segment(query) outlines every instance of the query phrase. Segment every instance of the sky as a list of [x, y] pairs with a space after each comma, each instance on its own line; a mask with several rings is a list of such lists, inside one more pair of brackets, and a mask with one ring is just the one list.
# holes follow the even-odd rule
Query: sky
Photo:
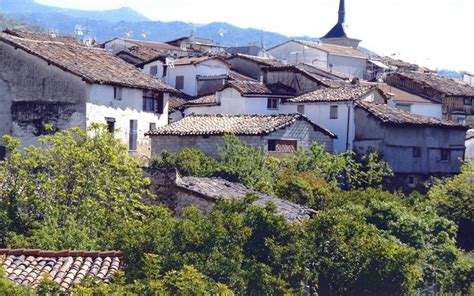
[[[360, 45], [382, 55], [393, 55], [398, 58], [435, 69], [440, 68], [453, 70], [474, 72], [474, 0], [346, 0], [346, 23], [348, 24], [350, 37], [364, 40]], [[241, 27], [262, 29], [292, 36], [300, 36], [305, 35], [313, 37], [323, 36], [336, 23], [339, 0], [292, 0], [288, 1], [278, 0], [269, 1], [263, 0], [198, 0], [35, 0], [39, 3], [60, 7], [93, 10], [112, 9], [129, 6], [152, 20], [169, 21], [181, 21], [202, 24], [218, 21], [226, 22]]]

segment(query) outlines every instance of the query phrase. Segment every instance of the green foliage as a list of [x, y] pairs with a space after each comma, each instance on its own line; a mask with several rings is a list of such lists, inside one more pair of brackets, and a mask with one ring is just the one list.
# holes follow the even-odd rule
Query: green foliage
[[173, 154], [163, 151], [160, 156], [152, 160], [151, 167], [155, 168], [172, 167], [177, 168], [179, 172], [185, 175], [189, 175], [201, 177], [209, 177], [213, 175], [217, 172], [218, 168], [218, 163], [214, 159], [210, 158], [205, 155], [200, 151], [195, 149], [186, 147], [181, 151], [177, 153]]

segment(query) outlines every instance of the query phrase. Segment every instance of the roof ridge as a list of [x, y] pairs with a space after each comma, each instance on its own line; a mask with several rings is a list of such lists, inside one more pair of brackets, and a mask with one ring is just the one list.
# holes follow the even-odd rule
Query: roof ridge
[[71, 250], [53, 251], [49, 250], [37, 249], [7, 249], [0, 249], [0, 256], [11, 256], [9, 255], [19, 256], [23, 255], [28, 256], [53, 257], [91, 257], [95, 258], [116, 257], [123, 257], [123, 252], [119, 251], [91, 251]]

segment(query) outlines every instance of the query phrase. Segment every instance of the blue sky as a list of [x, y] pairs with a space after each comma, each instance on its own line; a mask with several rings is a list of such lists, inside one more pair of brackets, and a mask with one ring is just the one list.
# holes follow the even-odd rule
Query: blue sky
[[[346, 19], [352, 37], [364, 40], [361, 45], [384, 55], [397, 54], [400, 58], [433, 68], [445, 68], [474, 72], [474, 0], [346, 0]], [[126, 6], [134, 9], [153, 20], [169, 21], [174, 20], [198, 23], [207, 23], [215, 21], [223, 21], [242, 27], [254, 27], [289, 35], [306, 35], [315, 37], [324, 35], [337, 20], [338, 0], [298, 0], [286, 1], [242, 0], [236, 1], [216, 0], [48, 0], [35, 0], [39, 3], [61, 7], [93, 10], [98, 9], [112, 9]]]

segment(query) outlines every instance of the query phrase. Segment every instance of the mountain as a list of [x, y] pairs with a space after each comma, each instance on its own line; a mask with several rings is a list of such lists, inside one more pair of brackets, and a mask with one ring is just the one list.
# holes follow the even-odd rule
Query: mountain
[[138, 22], [149, 21], [149, 19], [132, 9], [128, 8], [122, 8], [113, 10], [93, 11], [70, 9], [53, 7], [37, 3], [32, 0], [0, 0], [0, 11], [7, 15], [24, 17], [29, 15], [40, 14], [46, 17], [53, 17], [58, 15], [58, 14], [74, 18], [94, 20], [113, 22], [125, 21], [130, 22]]
[[41, 32], [44, 30], [39, 26], [32, 25], [26, 22], [10, 18], [0, 14], [0, 30], [3, 30], [7, 28], [11, 28], [25, 31], [36, 32]]

